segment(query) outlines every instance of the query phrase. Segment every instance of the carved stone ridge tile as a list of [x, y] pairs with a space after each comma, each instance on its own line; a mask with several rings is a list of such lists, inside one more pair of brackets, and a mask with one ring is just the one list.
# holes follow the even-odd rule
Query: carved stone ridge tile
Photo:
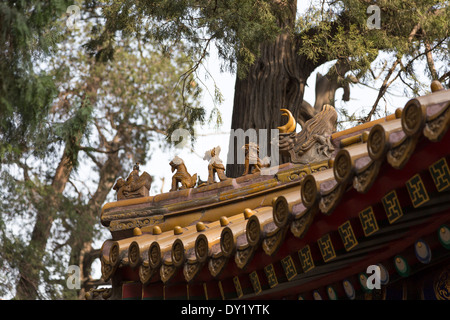
[[322, 194], [322, 196], [319, 203], [319, 207], [322, 212], [327, 215], [329, 215], [338, 204], [343, 196], [345, 192], [346, 188], [346, 184], [341, 183], [336, 185], [336, 186], [332, 191], [325, 194]]
[[225, 256], [221, 256], [219, 257], [210, 259], [208, 262], [208, 268], [212, 276], [216, 277], [222, 272], [228, 261], [228, 258], [224, 257]]
[[281, 230], [280, 229], [273, 221], [272, 219], [271, 221], [268, 221], [265, 225], [264, 223], [263, 230], [263, 236], [266, 237], [270, 236], [275, 233], [279, 231], [277, 230]]
[[130, 209], [125, 210], [121, 209], [123, 210], [117, 210], [113, 212], [104, 212], [101, 217], [101, 221], [104, 222], [109, 222], [114, 220], [125, 219], [139, 218], [146, 217], [152, 217], [156, 218], [169, 211], [160, 209], [156, 210], [128, 210]]
[[370, 161], [365, 167], [358, 171], [353, 180], [353, 186], [358, 192], [363, 193], [367, 192], [373, 184], [376, 179], [382, 162], [380, 161]]
[[443, 102], [436, 104], [428, 106], [426, 111], [427, 121], [430, 121], [435, 119], [441, 115], [446, 111], [446, 109], [450, 107], [450, 101], [443, 101]]
[[320, 171], [313, 173], [312, 174], [317, 182], [320, 183], [324, 182], [325, 181], [334, 179], [334, 173], [332, 168], [331, 168], [321, 171]]
[[317, 205], [305, 211], [301, 214], [296, 217], [292, 222], [290, 228], [290, 230], [296, 237], [301, 238], [306, 234], [310, 226], [314, 220], [314, 218], [319, 209]]
[[195, 249], [193, 248], [187, 250], [185, 250], [186, 262], [187, 263], [196, 263], [198, 262], [195, 254]]
[[428, 107], [450, 101], [450, 90], [439, 90], [422, 96], [411, 99], [411, 101], [415, 101], [422, 106], [424, 106]]
[[220, 200], [224, 200], [231, 199], [243, 196], [246, 196], [252, 193], [255, 193], [261, 191], [265, 191], [277, 186], [278, 186], [278, 180], [275, 178], [271, 178], [267, 180], [259, 183], [253, 183], [249, 185], [236, 189], [227, 191], [220, 193], [219, 201]]
[[164, 217], [158, 215], [157, 217], [153, 217], [138, 219], [139, 218], [131, 219], [123, 219], [111, 221], [109, 225], [109, 228], [111, 232], [119, 231], [128, 230], [136, 228], [144, 228], [156, 225], [161, 223], [164, 221]]
[[392, 134], [403, 130], [401, 122], [401, 119], [397, 119], [395, 120], [383, 123], [378, 124], [383, 127], [384, 131], [388, 133], [388, 134]]
[[199, 187], [191, 189], [191, 196], [195, 197], [194, 196], [199, 194], [203, 194], [205, 195], [209, 193], [209, 194], [213, 194], [213, 192], [217, 192], [235, 187], [234, 179], [231, 179], [231, 178], [226, 180]]
[[295, 210], [293, 210], [293, 218], [296, 219], [300, 217], [305, 214], [308, 209], [304, 206], [304, 204], [300, 202], [295, 207], [294, 206]]
[[150, 281], [152, 277], [156, 274], [157, 269], [151, 268], [150, 266], [142, 264], [143, 265], [139, 266], [139, 277], [141, 282], [145, 285], [147, 285]]
[[271, 255], [277, 251], [277, 250], [281, 245], [285, 237], [286, 233], [286, 229], [279, 229], [275, 232], [265, 238], [262, 243], [262, 247], [264, 251], [267, 255]]
[[171, 200], [182, 198], [188, 198], [191, 193], [192, 189], [183, 189], [185, 190], [180, 190], [158, 194], [153, 197], [153, 205], [156, 206], [161, 206], [165, 203], [170, 201]]
[[328, 194], [333, 191], [337, 186], [338, 188], [338, 183], [336, 180], [332, 179], [328, 180], [326, 180], [321, 183], [320, 186], [320, 190], [319, 190], [322, 195], [324, 195]]
[[356, 173], [357, 174], [366, 168], [371, 162], [372, 161], [370, 157], [369, 156], [365, 156], [360, 158], [359, 158], [355, 161], [355, 165]]
[[431, 141], [435, 142], [441, 140], [450, 125], [450, 102], [447, 106], [438, 116], [429, 119], [429, 120], [426, 124], [423, 132], [426, 137]]
[[219, 258], [223, 256], [223, 254], [221, 250], [220, 243], [213, 245], [210, 250], [210, 257], [213, 258]]
[[396, 169], [401, 169], [406, 163], [415, 150], [418, 138], [418, 136], [414, 137], [409, 137], [403, 141], [403, 143], [394, 146], [388, 151], [387, 158], [388, 162]]
[[183, 268], [183, 273], [187, 282], [191, 282], [196, 276], [199, 273], [203, 266], [203, 264], [199, 263], [186, 263]]
[[400, 131], [391, 132], [389, 136], [389, 142], [391, 146], [391, 148], [399, 145], [404, 142], [407, 138], [406, 134], [402, 131], [404, 130], [398, 130]]
[[161, 248], [162, 256], [162, 260], [163, 264], [169, 265], [173, 265], [171, 247], [170, 247], [164, 251]]
[[367, 144], [365, 143], [359, 143], [347, 147], [344, 149], [348, 151], [351, 157], [356, 159], [367, 155], [368, 153], [367, 148]]
[[169, 265], [163, 264], [160, 268], [160, 276], [163, 283], [167, 283], [175, 274], [177, 270], [173, 265]]
[[255, 247], [251, 246], [249, 246], [244, 248], [236, 250], [235, 261], [237, 266], [241, 269], [245, 268], [251, 260], [252, 259], [255, 252]]
[[249, 246], [246, 235], [244, 232], [243, 234], [239, 235], [236, 239], [236, 248], [242, 250], [246, 249]]

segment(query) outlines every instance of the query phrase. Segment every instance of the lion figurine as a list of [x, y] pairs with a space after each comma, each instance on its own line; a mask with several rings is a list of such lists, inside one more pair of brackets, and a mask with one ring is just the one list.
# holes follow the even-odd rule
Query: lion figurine
[[[171, 167], [172, 172], [177, 171], [172, 178], [172, 186], [170, 191], [175, 191], [181, 189], [193, 188], [196, 184], [197, 180], [197, 173], [191, 176], [188, 172], [185, 165], [183, 160], [176, 155], [175, 158], [169, 163]], [[181, 187], [178, 187], [178, 183], [181, 183]]]
[[265, 157], [264, 159], [260, 159], [259, 154], [259, 147], [255, 142], [251, 142], [246, 144], [242, 147], [245, 151], [245, 168], [243, 176], [249, 174], [260, 172], [264, 168], [270, 167], [270, 161], [269, 157]]
[[206, 151], [203, 160], [209, 161], [208, 168], [208, 179], [207, 184], [211, 184], [215, 182], [215, 173], [216, 173], [220, 181], [223, 181], [228, 179], [228, 177], [224, 174], [225, 168], [219, 156], [221, 150], [220, 146], [218, 146], [210, 150]]

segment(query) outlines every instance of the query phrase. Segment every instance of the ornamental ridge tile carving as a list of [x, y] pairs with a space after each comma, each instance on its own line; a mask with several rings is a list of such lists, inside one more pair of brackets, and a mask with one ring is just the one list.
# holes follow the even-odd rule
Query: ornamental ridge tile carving
[[139, 163], [136, 163], [132, 171], [129, 175], [129, 177], [125, 180], [120, 177], [112, 188], [117, 191], [117, 200], [131, 199], [133, 198], [149, 196], [149, 191], [151, 186], [152, 180], [151, 176], [147, 172], [143, 172], [140, 176], [139, 173]]
[[[331, 105], [327, 104], [323, 106], [323, 110], [305, 123], [304, 127], [299, 133], [280, 130], [279, 145], [280, 153], [290, 157], [290, 162], [297, 164], [307, 164], [327, 160], [331, 158], [332, 154], [335, 149], [330, 140], [332, 133], [336, 131], [337, 117], [337, 113]], [[289, 118], [288, 123], [295, 121], [291, 113], [287, 114]]]
[[[295, 121], [288, 109], [282, 109], [289, 122], [280, 129], [280, 150], [289, 156], [290, 162], [275, 174], [266, 177], [258, 172], [264, 164], [259, 157], [257, 144], [246, 144], [248, 165], [243, 176], [234, 179], [225, 177], [225, 169], [219, 157], [220, 146], [207, 151], [204, 158], [208, 163], [208, 179], [203, 187], [198, 185], [196, 174], [190, 176], [181, 158], [174, 158], [171, 163], [173, 175], [171, 192], [141, 199], [132, 199], [146, 196], [141, 192], [145, 174], [139, 176], [139, 163], [135, 166], [128, 179], [116, 182], [118, 200], [102, 210], [102, 223], [111, 229], [114, 239], [104, 243], [101, 256], [101, 268], [103, 280], [112, 282], [134, 276], [131, 280], [145, 286], [165, 284], [167, 290], [172, 284], [189, 285], [188, 296], [203, 285], [205, 295], [218, 297], [217, 289], [210, 286], [219, 286], [221, 297], [249, 297], [253, 294], [262, 297], [298, 287], [297, 283], [307, 283], [318, 274], [333, 272], [343, 272], [342, 278], [357, 279], [361, 273], [343, 275], [348, 271], [338, 267], [348, 256], [358, 260], [360, 251], [371, 250], [366, 244], [383, 244], [384, 228], [400, 229], [409, 219], [408, 212], [418, 212], [435, 203], [436, 198], [444, 199], [450, 187], [447, 150], [443, 147], [448, 141], [449, 135], [443, 136], [449, 125], [449, 99], [436, 105], [434, 97], [420, 97], [408, 104], [407, 111], [347, 130], [343, 134], [335, 133], [336, 110], [328, 105], [297, 134]], [[419, 171], [410, 172], [410, 157], [417, 159], [415, 152], [429, 152], [430, 141], [439, 144], [436, 152], [442, 152], [425, 161]], [[321, 288], [312, 288], [307, 292], [298, 291], [294, 294], [312, 298], [315, 292], [325, 298], [331, 284], [325, 282]], [[387, 172], [402, 175], [398, 181], [403, 181], [404, 185], [380, 186]], [[443, 212], [438, 221], [429, 222], [441, 226], [447, 221]], [[448, 278], [447, 271], [437, 288], [441, 290]], [[377, 186], [377, 199], [371, 198], [373, 183]], [[364, 202], [354, 206], [350, 195]], [[441, 234], [447, 234], [448, 228], [440, 226]], [[330, 219], [335, 208], [343, 209]], [[177, 227], [184, 233], [176, 233]], [[446, 290], [442, 295], [448, 297]]]

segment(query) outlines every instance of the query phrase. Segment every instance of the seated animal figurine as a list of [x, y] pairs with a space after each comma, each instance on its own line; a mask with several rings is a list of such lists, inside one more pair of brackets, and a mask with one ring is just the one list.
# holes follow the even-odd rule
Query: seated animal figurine
[[[184, 163], [182, 159], [175, 155], [175, 158], [169, 163], [171, 167], [172, 172], [177, 171], [172, 178], [172, 185], [170, 191], [175, 191], [181, 189], [193, 188], [197, 181], [197, 173], [191, 176], [188, 172]], [[181, 188], [178, 187], [178, 183], [181, 183]]]
[[244, 145], [242, 148], [245, 149], [245, 169], [243, 175], [251, 174], [253, 173], [260, 172], [262, 168], [268, 167], [270, 166], [269, 159], [270, 158], [266, 157], [262, 160], [259, 158], [259, 147], [256, 143], [252, 142], [249, 143]]
[[149, 196], [149, 191], [151, 186], [152, 180], [151, 176], [147, 172], [143, 172], [139, 177], [139, 163], [136, 163], [134, 166], [132, 171], [127, 179], [125, 180], [121, 178], [118, 179], [113, 187], [113, 189], [117, 191], [117, 200], [127, 199], [140, 197]]
[[219, 146], [205, 152], [205, 155], [203, 159], [209, 161], [208, 168], [208, 179], [207, 184], [211, 184], [215, 182], [215, 173], [216, 173], [220, 181], [223, 181], [228, 179], [228, 177], [224, 174], [225, 168], [219, 156], [221, 150], [220, 146]]

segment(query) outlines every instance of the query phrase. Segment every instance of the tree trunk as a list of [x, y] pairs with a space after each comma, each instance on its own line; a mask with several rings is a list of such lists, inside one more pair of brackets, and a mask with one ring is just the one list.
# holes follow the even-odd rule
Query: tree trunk
[[[51, 185], [44, 198], [35, 204], [37, 212], [36, 221], [27, 250], [27, 255], [28, 261], [22, 261], [18, 268], [19, 270], [19, 279], [16, 288], [16, 294], [15, 299], [24, 300], [35, 300], [38, 296], [38, 288], [41, 270], [43, 269], [42, 262], [45, 254], [45, 250], [49, 237], [54, 218], [60, 204], [60, 198], [65, 188], [74, 166], [73, 159], [77, 158], [74, 152], [78, 152], [76, 147], [79, 143], [87, 126], [87, 121], [83, 127], [78, 129], [66, 143], [64, 151], [54, 175], [52, 181]], [[96, 94], [100, 81], [98, 78], [92, 78], [86, 86], [82, 101], [86, 98], [89, 104], [93, 105], [96, 99]], [[86, 104], [82, 104], [81, 108], [86, 107]]]
[[350, 88], [349, 83], [351, 82], [356, 83], [358, 80], [354, 77], [346, 77], [345, 74], [350, 70], [350, 66], [345, 59], [337, 61], [329, 70], [326, 75], [317, 74], [315, 88], [315, 101], [314, 108], [317, 112], [321, 111], [324, 104], [329, 104], [335, 107], [335, 97], [336, 91], [340, 88], [344, 88], [343, 101], [349, 101], [350, 93]]
[[16, 289], [16, 294], [15, 298], [21, 300], [34, 300], [38, 297], [39, 274], [42, 269], [42, 262], [44, 255], [46, 246], [50, 233], [55, 214], [59, 206], [59, 197], [62, 193], [68, 180], [73, 167], [71, 160], [71, 156], [66, 147], [56, 171], [51, 186], [49, 193], [45, 198], [45, 207], [42, 201], [38, 206], [36, 220], [28, 247], [27, 261], [22, 261], [19, 267], [19, 280]]
[[[321, 65], [322, 61], [313, 63], [297, 53], [299, 42], [291, 34], [294, 24], [296, 9], [296, 1], [290, 1], [291, 17], [279, 22], [284, 31], [272, 42], [262, 43], [259, 57], [249, 71], [245, 79], [236, 78], [234, 102], [231, 129], [234, 130], [241, 129], [245, 131], [249, 129], [263, 129], [268, 129], [267, 141], [258, 141], [259, 145], [266, 143], [267, 150], [270, 150], [270, 130], [282, 125], [286, 119], [282, 119], [280, 109], [285, 108], [291, 111], [294, 116], [301, 123], [311, 118], [316, 112], [309, 104], [303, 101], [306, 81], [317, 65]], [[240, 176], [244, 171], [244, 166], [237, 157], [237, 149], [241, 149], [243, 145], [237, 145], [239, 138], [236, 142], [230, 141], [235, 138], [231, 134], [227, 161], [226, 174], [230, 177]]]
[[[71, 246], [70, 264], [80, 266], [80, 275], [81, 289], [78, 293], [79, 299], [83, 299], [86, 292], [92, 287], [91, 266], [96, 257], [95, 252], [100, 254], [100, 250], [93, 250], [92, 246], [93, 232], [93, 228], [80, 226], [74, 231], [81, 230], [81, 234], [72, 234], [70, 242]], [[114, 183], [123, 170], [119, 160], [118, 151], [108, 154], [108, 158], [100, 169], [100, 176], [97, 189], [86, 205], [85, 209], [81, 213], [85, 217], [76, 221], [78, 224], [82, 224], [86, 221], [90, 221], [94, 224], [99, 221], [99, 215], [101, 208], [113, 186]], [[117, 134], [111, 148], [117, 150], [118, 140]]]

